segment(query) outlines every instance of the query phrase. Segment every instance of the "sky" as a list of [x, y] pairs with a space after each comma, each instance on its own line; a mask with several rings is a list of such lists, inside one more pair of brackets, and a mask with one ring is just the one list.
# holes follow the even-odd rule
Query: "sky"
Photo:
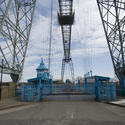
[[[82, 76], [86, 73], [91, 70], [93, 71], [93, 75], [102, 75], [112, 77], [114, 76], [114, 72], [111, 59], [104, 32], [102, 24], [97, 6], [96, 0], [74, 0], [73, 3], [73, 9], [75, 13], [75, 20], [74, 24], [72, 28], [72, 38], [71, 53], [73, 61], [74, 69], [75, 73], [75, 77]], [[25, 81], [30, 78], [36, 77], [36, 70], [35, 70], [39, 64], [41, 60], [42, 57], [46, 65], [48, 65], [48, 53], [50, 33], [50, 14], [51, 0], [37, 0], [34, 16], [32, 28], [30, 38], [28, 49], [25, 62], [23, 76], [21, 81]], [[58, 0], [53, 0], [53, 15], [52, 36], [52, 45], [51, 66], [51, 75], [52, 73], [54, 79], [60, 79], [61, 77], [61, 66], [63, 55], [63, 45], [62, 40], [61, 29], [58, 23], [57, 17], [58, 7]], [[70, 76], [68, 69], [68, 67], [66, 67], [65, 77], [69, 78]]]

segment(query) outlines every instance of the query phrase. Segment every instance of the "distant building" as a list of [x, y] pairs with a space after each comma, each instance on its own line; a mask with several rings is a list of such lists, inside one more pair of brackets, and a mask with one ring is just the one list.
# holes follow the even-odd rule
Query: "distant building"
[[78, 76], [75, 81], [75, 83], [79, 83], [77, 82], [80, 81], [80, 84], [84, 84], [84, 78], [82, 76]]

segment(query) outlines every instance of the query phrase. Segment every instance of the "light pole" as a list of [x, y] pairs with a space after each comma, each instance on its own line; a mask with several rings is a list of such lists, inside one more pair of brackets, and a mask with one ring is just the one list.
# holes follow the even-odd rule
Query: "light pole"
[[1, 79], [0, 83], [1, 81], [0, 86], [0, 101], [1, 99], [1, 88], [2, 84], [3, 72], [3, 62], [4, 60], [2, 58], [1, 63]]
[[2, 65], [1, 70], [1, 85], [2, 85], [3, 73], [3, 64], [4, 60], [2, 58], [1, 63], [1, 67]]

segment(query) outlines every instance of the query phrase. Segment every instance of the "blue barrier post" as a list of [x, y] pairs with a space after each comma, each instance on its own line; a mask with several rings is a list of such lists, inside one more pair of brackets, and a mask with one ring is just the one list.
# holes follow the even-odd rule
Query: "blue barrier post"
[[85, 78], [84, 81], [85, 82], [84, 85], [84, 89], [85, 93], [88, 93], [88, 87], [87, 78]]
[[100, 92], [101, 87], [100, 83], [95, 77], [95, 91], [96, 99], [97, 101], [101, 101], [101, 92], [100, 94], [101, 90]]
[[107, 83], [106, 84], [106, 101], [110, 101], [111, 99], [111, 85]]
[[116, 100], [116, 84], [112, 84], [111, 87], [111, 100]]
[[78, 89], [82, 88], [81, 87], [80, 80], [78, 80]]
[[120, 81], [120, 95], [123, 96], [125, 95], [125, 78], [121, 78]]
[[51, 95], [52, 91], [52, 79], [49, 79], [49, 86], [50, 90], [49, 92]]
[[37, 96], [39, 102], [41, 98], [40, 94], [41, 96], [40, 92], [40, 88], [39, 85], [37, 91], [38, 95]]
[[24, 86], [23, 84], [21, 93], [22, 97], [22, 101], [25, 101], [25, 85]]
[[34, 101], [34, 87], [35, 86], [31, 85], [31, 91], [30, 89], [31, 93], [31, 101]]
[[37, 89], [38, 93], [37, 91], [38, 95], [37, 94], [38, 97], [38, 101], [40, 101], [42, 97], [42, 83], [41, 79], [38, 79], [39, 85], [38, 83]]

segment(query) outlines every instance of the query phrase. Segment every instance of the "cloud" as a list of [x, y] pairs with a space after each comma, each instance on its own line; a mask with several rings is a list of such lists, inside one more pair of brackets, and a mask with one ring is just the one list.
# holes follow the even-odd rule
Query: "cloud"
[[[108, 70], [103, 74], [113, 74], [113, 70], [110, 69], [110, 72], [107, 68], [107, 65], [112, 66], [112, 64], [106, 64], [104, 60], [109, 59], [109, 51], [106, 40], [101, 20], [97, 5], [96, 0], [74, 0], [73, 9], [75, 13], [75, 20], [74, 24], [72, 28], [72, 38], [71, 51], [71, 55], [73, 59], [75, 73], [76, 77], [79, 75], [83, 76], [83, 75], [87, 70], [87, 72], [92, 68], [92, 64], [93, 62], [98, 65], [94, 65], [95, 72], [102, 72], [101, 66], [102, 68], [102, 62], [103, 64], [104, 62], [103, 67], [104, 68]], [[42, 57], [44, 60], [47, 67], [48, 65], [48, 55], [50, 36], [50, 26], [51, 2], [52, 0], [37, 0], [33, 23], [30, 38], [29, 44], [25, 61], [23, 76], [22, 80], [25, 81], [28, 79], [36, 76], [36, 70], [35, 70], [39, 64]], [[61, 29], [58, 23], [57, 15], [58, 9], [58, 0], [53, 0], [53, 16], [52, 35], [52, 40], [51, 61], [51, 72], [55, 79], [56, 78], [60, 78], [61, 68], [63, 56], [63, 46]], [[103, 61], [99, 64], [98, 62], [102, 57], [104, 61]], [[1, 43], [4, 41], [0, 41], [3, 48], [5, 45], [5, 43]], [[10, 79], [5, 75], [4, 80]], [[6, 58], [8, 58], [8, 59], [12, 56]]]
[[[85, 0], [87, 1], [81, 0], [74, 0], [74, 1], [75, 22], [72, 29], [72, 46], [71, 50], [72, 56], [74, 59], [75, 57], [79, 58], [88, 56], [88, 58], [93, 55], [97, 56], [104, 53], [109, 53], [107, 45], [103, 28], [98, 10], [96, 2], [96, 0]], [[30, 37], [30, 41], [27, 54], [24, 71], [24, 80], [31, 77], [31, 76], [35, 76], [36, 71], [35, 70], [36, 66], [40, 63], [40, 58], [43, 57], [45, 61], [46, 65], [48, 65], [48, 52], [50, 35], [50, 5], [51, 1], [49, 0], [38, 0], [36, 9], [34, 19], [32, 30]], [[58, 4], [58, 0], [52, 0], [54, 1], [53, 5], [54, 5], [53, 16], [53, 20], [52, 41], [52, 53], [51, 60], [52, 58], [51, 67], [51, 72], [53, 73], [54, 77], [60, 77], [61, 64], [62, 62], [61, 61], [63, 57], [63, 49], [61, 29], [59, 25], [58, 24], [57, 18]], [[76, 71], [78, 67], [75, 67]], [[80, 71], [78, 71], [82, 73], [84, 72]]]

